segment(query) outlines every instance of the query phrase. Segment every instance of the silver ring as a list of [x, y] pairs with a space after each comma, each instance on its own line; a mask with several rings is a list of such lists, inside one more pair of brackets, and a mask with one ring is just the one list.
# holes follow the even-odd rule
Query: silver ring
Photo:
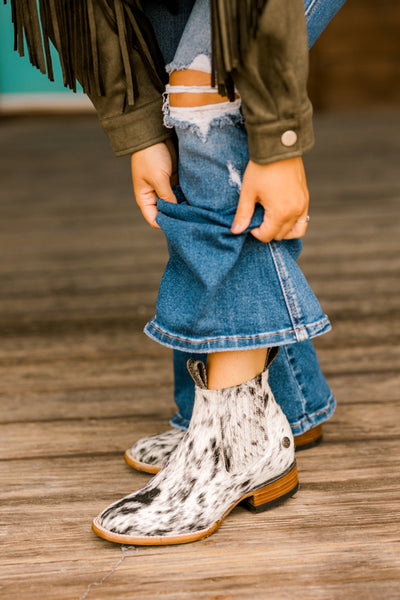
[[307, 215], [306, 219], [300, 220], [295, 221], [298, 223], [300, 223], [304, 224], [309, 222], [310, 221], [310, 217], [311, 216]]

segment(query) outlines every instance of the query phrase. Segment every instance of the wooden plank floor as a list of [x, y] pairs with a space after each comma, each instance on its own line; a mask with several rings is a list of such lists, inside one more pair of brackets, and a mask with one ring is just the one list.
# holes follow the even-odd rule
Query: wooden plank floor
[[400, 450], [400, 376], [400, 230], [399, 197], [400, 113], [367, 115], [325, 115], [316, 118], [317, 146], [306, 158], [312, 197], [312, 218], [302, 260], [303, 268], [334, 324], [333, 332], [316, 341], [321, 362], [339, 401], [337, 412], [326, 426], [324, 444], [298, 455], [302, 491], [280, 508], [255, 516], [238, 507], [217, 533], [202, 542], [167, 548], [125, 548], [100, 540], [90, 530], [91, 519], [111, 501], [143, 485], [149, 476], [131, 471], [122, 460], [122, 452], [138, 437], [165, 429], [172, 412], [171, 354], [142, 335], [142, 326], [153, 313], [157, 286], [167, 256], [163, 236], [144, 225], [131, 197], [128, 160], [114, 158], [94, 118], [0, 121], [1, 154], [0, 169], [0, 389], [1, 399], [0, 452], [1, 543], [0, 597], [5, 600], [201, 599], [338, 600], [354, 599], [388, 600], [400, 598]]

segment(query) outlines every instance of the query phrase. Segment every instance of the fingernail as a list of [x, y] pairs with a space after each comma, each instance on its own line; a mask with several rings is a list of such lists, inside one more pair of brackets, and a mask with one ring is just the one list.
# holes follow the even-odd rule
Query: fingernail
[[231, 232], [237, 234], [242, 232], [242, 226], [238, 223], [233, 223], [232, 227], [231, 228]]

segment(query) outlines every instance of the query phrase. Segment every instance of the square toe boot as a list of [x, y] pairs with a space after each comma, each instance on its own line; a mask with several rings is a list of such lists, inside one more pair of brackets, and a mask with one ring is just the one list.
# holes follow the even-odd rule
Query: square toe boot
[[206, 537], [215, 531], [234, 507], [241, 502], [254, 513], [265, 510], [294, 494], [298, 486], [293, 437], [289, 423], [273, 396], [268, 383], [268, 367], [277, 353], [277, 349], [270, 349], [265, 370], [253, 379], [240, 385], [220, 390], [208, 390], [206, 372], [203, 362], [190, 360], [187, 366], [196, 386], [194, 410], [189, 428], [161, 471], [142, 488], [109, 506], [93, 522], [93, 530], [101, 537], [118, 543], [140, 545], [161, 545], [185, 543]]

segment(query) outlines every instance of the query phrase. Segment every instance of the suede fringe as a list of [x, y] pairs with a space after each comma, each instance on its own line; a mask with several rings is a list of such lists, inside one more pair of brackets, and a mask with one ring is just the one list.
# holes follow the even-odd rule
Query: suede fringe
[[232, 74], [233, 70], [240, 64], [241, 59], [246, 51], [252, 38], [256, 36], [258, 20], [267, 3], [267, 0], [210, 0], [211, 6], [212, 52], [212, 86], [218, 85], [218, 90], [221, 95], [226, 96], [233, 102], [235, 95], [235, 89]]
[[119, 40], [127, 87], [126, 102], [128, 106], [132, 105], [139, 90], [132, 64], [132, 48], [138, 51], [156, 87], [163, 91], [166, 79], [162, 57], [154, 38], [154, 33], [137, 0], [37, 0], [9, 0], [11, 4], [12, 20], [14, 27], [14, 48], [21, 56], [25, 56], [25, 42], [30, 62], [53, 81], [54, 77], [50, 46], [51, 41], [57, 49], [62, 70], [64, 85], [75, 91], [78, 80], [86, 94], [102, 96], [104, 92], [102, 85], [94, 5], [100, 5], [111, 27], [118, 36]]
[[[37, 0], [10, 0], [14, 30], [14, 48], [23, 57], [25, 53], [24, 44], [25, 40], [30, 62], [53, 81], [54, 77], [50, 48], [50, 41], [54, 44], [58, 52], [63, 75], [64, 85], [75, 91], [78, 80], [86, 94], [100, 96], [104, 94], [102, 83], [94, 6], [100, 5], [111, 27], [118, 36], [127, 85], [126, 106], [132, 106], [138, 93], [138, 86], [132, 62], [132, 47], [139, 53], [156, 87], [162, 92], [167, 79], [161, 54], [155, 39], [153, 29], [141, 9], [139, 0]], [[212, 31], [212, 86], [217, 82], [219, 93], [228, 96], [233, 102], [235, 94], [232, 72], [239, 63], [251, 40], [255, 36], [258, 18], [268, 0], [210, 0]], [[163, 0], [172, 13], [178, 8], [177, 0]]]

